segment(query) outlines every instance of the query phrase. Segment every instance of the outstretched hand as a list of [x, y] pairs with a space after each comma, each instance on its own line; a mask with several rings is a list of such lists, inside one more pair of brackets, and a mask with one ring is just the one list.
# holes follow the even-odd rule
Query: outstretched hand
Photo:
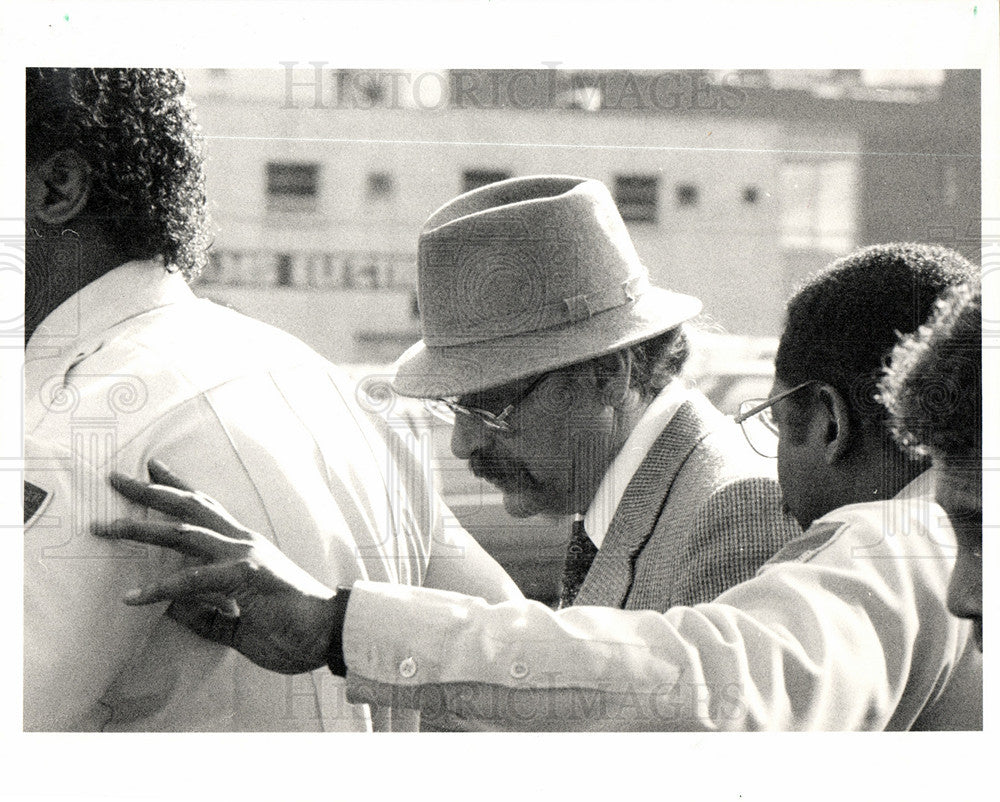
[[147, 484], [113, 472], [110, 484], [130, 501], [167, 514], [177, 521], [160, 521], [121, 519], [92, 527], [95, 535], [108, 539], [126, 539], [166, 547], [200, 560], [201, 564], [187, 567], [126, 594], [125, 603], [138, 606], [170, 599], [169, 615], [205, 638], [235, 648], [259, 666], [281, 673], [302, 673], [325, 665], [334, 619], [333, 591], [296, 565], [266, 538], [242, 526], [217, 501], [187, 486], [163, 465], [153, 459], [147, 464], [152, 482]]

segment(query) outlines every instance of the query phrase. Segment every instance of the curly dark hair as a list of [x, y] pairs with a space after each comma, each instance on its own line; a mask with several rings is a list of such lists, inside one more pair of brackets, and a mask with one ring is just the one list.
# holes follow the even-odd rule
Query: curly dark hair
[[891, 415], [892, 430], [901, 445], [920, 454], [930, 454], [951, 463], [962, 463], [980, 456], [982, 437], [982, 325], [981, 320], [982, 298], [980, 283], [976, 281], [954, 287], [938, 301], [933, 317], [913, 334], [904, 337], [893, 351], [891, 361], [880, 386], [880, 397]]
[[[848, 403], [853, 424], [885, 423], [889, 414], [878, 398], [878, 383], [887, 360], [900, 335], [914, 332], [930, 316], [937, 298], [950, 287], [968, 281], [978, 274], [978, 268], [958, 253], [943, 246], [908, 243], [896, 243], [866, 247], [840, 259], [810, 278], [788, 303], [786, 321], [775, 360], [776, 377], [789, 387], [815, 379], [835, 387]], [[790, 405], [802, 407], [806, 399], [793, 395]]]
[[189, 279], [198, 272], [206, 260], [208, 236], [201, 139], [185, 94], [185, 80], [178, 72], [166, 69], [28, 69], [26, 79], [26, 156], [29, 167], [63, 149], [74, 149], [91, 167], [92, 188], [87, 208], [127, 259], [162, 258], [169, 269], [180, 269]]
[[674, 378], [680, 374], [690, 355], [690, 343], [684, 324], [655, 336], [608, 355], [592, 359], [599, 376], [612, 373], [617, 369], [619, 357], [627, 356], [631, 362], [630, 386], [637, 391], [646, 400], [653, 398]]

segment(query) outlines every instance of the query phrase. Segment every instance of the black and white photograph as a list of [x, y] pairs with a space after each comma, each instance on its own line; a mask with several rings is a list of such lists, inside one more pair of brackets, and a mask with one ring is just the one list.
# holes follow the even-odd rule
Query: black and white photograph
[[[994, 270], [1000, 259], [996, 163], [997, 9], [956, 2], [844, 4], [842, 17], [815, 12], [783, 29], [790, 3], [719, 5], [719, 17], [668, 4], [347, 4], [325, 48], [321, 26], [338, 19], [332, 4], [166, 4], [205, 22], [186, 42], [181, 21], [148, 7], [111, 25], [115, 3], [26, 13], [4, 71], [11, 130], [24, 137], [23, 197], [18, 148], [11, 149], [2, 226], [3, 483], [11, 634], [3, 736], [21, 765], [14, 798], [211, 797], [342, 799], [412, 790], [417, 797], [607, 796], [635, 760], [646, 787], [719, 799], [859, 793], [924, 798], [965, 788], [983, 763], [992, 722], [983, 610], [993, 549], [982, 542], [998, 512], [982, 481], [996, 454], [997, 315]], [[830, 743], [825, 782], [807, 767]], [[210, 26], [233, 16], [233, 41]], [[74, 771], [42, 769], [67, 758]]]

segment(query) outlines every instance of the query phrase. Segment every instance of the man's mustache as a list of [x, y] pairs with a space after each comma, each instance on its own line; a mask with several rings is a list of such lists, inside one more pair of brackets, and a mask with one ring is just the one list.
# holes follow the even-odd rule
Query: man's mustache
[[533, 484], [533, 478], [525, 466], [520, 465], [517, 461], [503, 458], [491, 452], [474, 451], [469, 458], [469, 468], [474, 475], [502, 488], [527, 487]]

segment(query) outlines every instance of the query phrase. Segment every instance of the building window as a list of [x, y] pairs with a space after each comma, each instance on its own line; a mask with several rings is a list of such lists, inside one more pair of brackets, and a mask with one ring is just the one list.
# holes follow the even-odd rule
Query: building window
[[391, 197], [395, 189], [395, 183], [394, 178], [390, 173], [384, 172], [373, 172], [368, 174], [367, 179], [367, 196], [372, 199], [385, 199]]
[[466, 170], [463, 174], [463, 192], [467, 192], [493, 183], [511, 178], [512, 174], [506, 171], [492, 170]]
[[787, 162], [781, 166], [780, 179], [782, 209], [781, 230], [781, 245], [790, 248], [817, 249], [840, 254], [854, 247], [857, 176], [856, 163], [847, 159], [828, 160], [816, 159]]
[[280, 253], [276, 255], [275, 270], [275, 284], [278, 286], [291, 286], [294, 284], [293, 265], [292, 255], [288, 253]]
[[678, 206], [697, 206], [699, 198], [699, 191], [696, 185], [688, 183], [677, 184], [675, 192]]
[[658, 218], [658, 177], [647, 175], [621, 175], [614, 178], [614, 194], [616, 203], [623, 220], [627, 222], [656, 222]]
[[319, 193], [319, 179], [320, 165], [316, 163], [292, 162], [269, 162], [267, 166], [267, 211], [307, 213], [316, 212]]

